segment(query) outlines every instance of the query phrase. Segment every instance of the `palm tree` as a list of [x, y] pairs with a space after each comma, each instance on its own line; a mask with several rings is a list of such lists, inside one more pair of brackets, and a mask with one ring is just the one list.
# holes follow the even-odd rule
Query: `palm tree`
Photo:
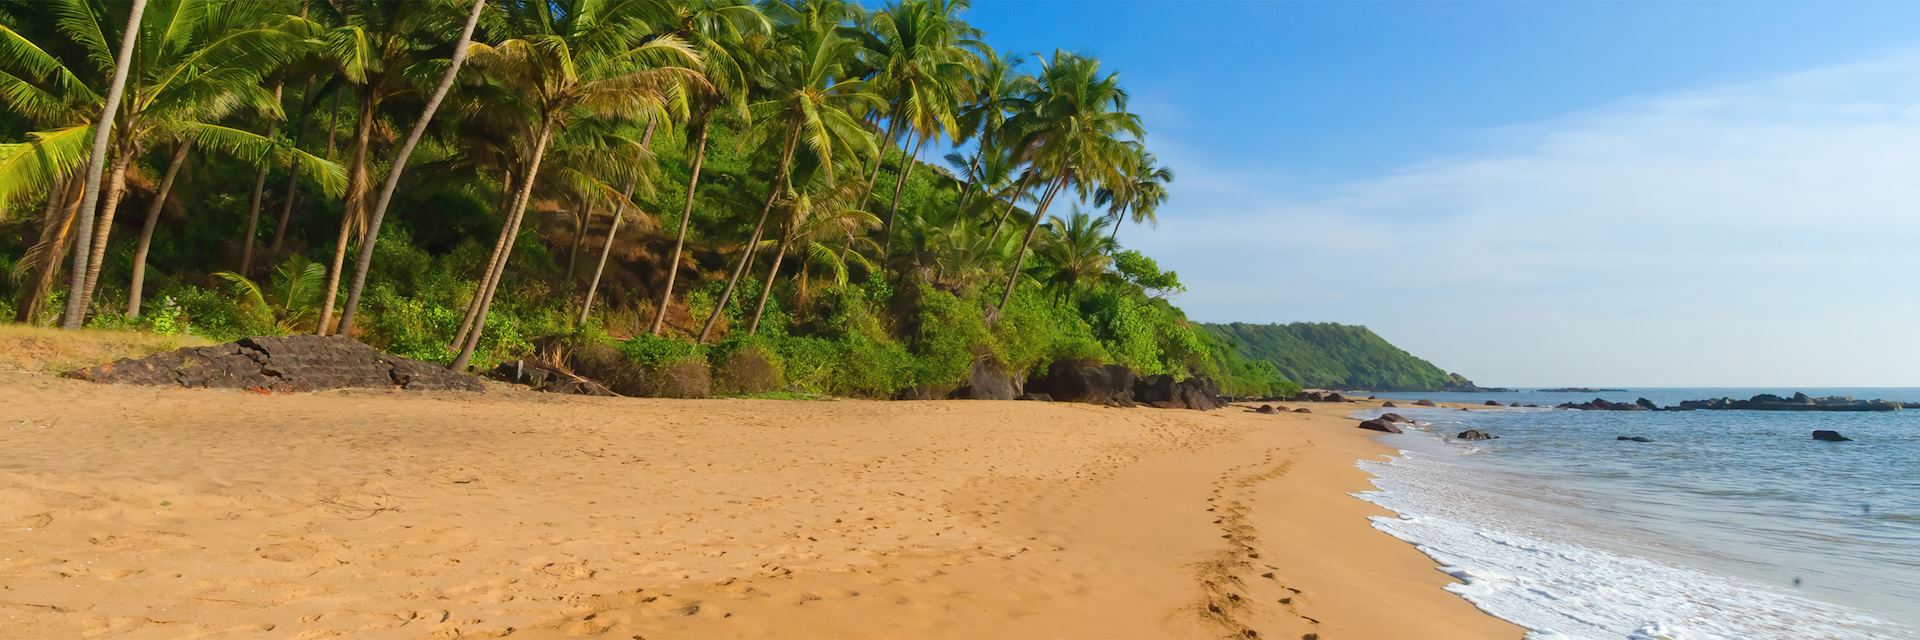
[[[980, 178], [985, 174], [983, 165], [992, 159], [1006, 157], [999, 141], [1011, 108], [1017, 104], [1013, 98], [1031, 90], [1032, 77], [1018, 72], [1023, 60], [1018, 57], [1004, 58], [990, 48], [983, 48], [979, 73], [971, 85], [975, 92], [970, 103], [963, 108], [956, 122], [959, 127], [956, 143], [975, 142], [975, 151], [968, 158], [962, 175], [966, 178], [957, 206], [964, 209], [974, 192], [983, 187]], [[990, 173], [996, 176], [1009, 175], [1010, 171]]]
[[1097, 218], [1075, 207], [1068, 219], [1053, 217], [1047, 223], [1048, 233], [1035, 252], [1037, 260], [1043, 265], [1044, 276], [1041, 281], [1063, 298], [1075, 298], [1085, 286], [1100, 279], [1111, 271], [1114, 242], [1100, 235], [1103, 218]]
[[469, 311], [470, 318], [452, 368], [462, 371], [471, 359], [484, 328], [485, 319], [511, 251], [548, 146], [555, 133], [577, 119], [594, 116], [617, 118], [634, 116], [651, 105], [665, 102], [687, 85], [704, 86], [706, 81], [688, 67], [699, 64], [699, 54], [681, 38], [656, 30], [634, 3], [606, 3], [593, 0], [551, 0], [509, 6], [506, 22], [521, 36], [495, 45], [474, 44], [474, 60], [498, 83], [518, 94], [532, 125], [531, 154], [517, 180], [519, 187], [510, 206], [494, 256]]
[[1125, 111], [1127, 94], [1118, 84], [1116, 74], [1101, 74], [1097, 60], [1057, 50], [1044, 66], [1023, 111], [1010, 120], [1008, 126], [1020, 136], [1019, 147], [1035, 168], [1051, 178], [1011, 267], [1002, 297], [993, 317], [1004, 311], [1021, 274], [1024, 259], [1052, 200], [1063, 189], [1072, 186], [1081, 197], [1101, 185], [1117, 182], [1117, 172], [1131, 151], [1130, 142], [1145, 136], [1137, 115]]
[[1130, 214], [1134, 223], [1148, 222], [1157, 223], [1157, 210], [1167, 199], [1166, 185], [1175, 178], [1171, 169], [1157, 164], [1157, 159], [1141, 145], [1134, 145], [1134, 155], [1126, 161], [1119, 180], [1096, 191], [1094, 200], [1095, 206], [1108, 206], [1113, 223], [1108, 240], [1116, 240], [1121, 222]]
[[[350, 334], [354, 317], [372, 260], [376, 241], [393, 194], [409, 158], [420, 141], [432, 119], [451, 88], [469, 53], [469, 46], [486, 0], [473, 0], [465, 23], [459, 36], [455, 41], [448, 66], [395, 157], [384, 181], [368, 222], [368, 230], [355, 263], [355, 272], [340, 320], [340, 334]], [[323, 318], [330, 310], [330, 302], [322, 310]], [[248, 237], [248, 247], [252, 246], [252, 238]]]
[[747, 107], [756, 125], [751, 133], [769, 144], [783, 138], [780, 155], [761, 214], [712, 312], [700, 331], [699, 342], [709, 340], [762, 237], [771, 212], [784, 192], [792, 191], [791, 172], [797, 148], [804, 146], [808, 153], [807, 159], [827, 185], [835, 183], [835, 166], [852, 156], [874, 154], [875, 143], [853, 114], [879, 106], [880, 101], [861, 80], [847, 78], [856, 50], [855, 44], [837, 33], [837, 20], [823, 20], [819, 13], [827, 4], [810, 1], [798, 6], [778, 5], [797, 18], [786, 25], [779, 48], [784, 64], [770, 64], [763, 79], [767, 97]]
[[103, 110], [97, 119], [81, 197], [79, 226], [82, 236], [79, 241], [69, 291], [81, 293], [69, 296], [61, 326], [66, 329], [79, 329], [83, 321], [87, 305], [85, 292], [87, 287], [84, 265], [89, 264], [90, 253], [98, 253], [90, 248], [90, 235], [105, 235], [105, 230], [92, 232], [93, 210], [99, 195], [100, 184], [108, 150], [109, 138], [129, 72], [147, 0], [133, 0], [119, 50], [115, 60], [112, 82], [107, 93]]
[[[921, 146], [945, 132], [956, 132], [955, 112], [961, 96], [969, 92], [968, 84], [980, 62], [971, 51], [984, 48], [978, 32], [957, 17], [968, 7], [968, 0], [903, 0], [874, 15], [870, 29], [864, 32], [867, 48], [877, 68], [874, 79], [888, 98], [886, 109], [888, 123], [882, 148], [891, 148], [896, 132], [906, 132], [902, 144], [903, 157], [882, 233], [882, 246], [890, 248], [892, 232], [902, 189], [916, 163]], [[883, 161], [878, 156], [866, 190], [871, 193]]]
[[649, 332], [656, 336], [661, 333], [670, 307], [694, 207], [714, 111], [723, 103], [733, 105], [740, 120], [747, 121], [748, 92], [752, 86], [750, 52], [756, 43], [749, 43], [771, 34], [771, 23], [759, 10], [742, 0], [693, 0], [682, 5], [676, 21], [678, 34], [694, 43], [704, 56], [702, 71], [715, 90], [699, 95], [686, 133], [694, 139], [691, 168], [674, 247], [668, 261], [668, 272]]
[[[75, 267], [62, 326], [77, 327], [84, 321], [104, 260], [109, 235], [133, 160], [155, 143], [191, 143], [255, 162], [271, 154], [291, 154], [298, 168], [326, 185], [339, 168], [256, 134], [216, 123], [245, 108], [271, 116], [280, 110], [259, 82], [260, 77], [298, 54], [300, 40], [286, 30], [296, 19], [276, 15], [269, 6], [235, 0], [157, 0], [135, 4], [143, 12], [139, 21], [129, 21], [122, 37], [123, 57], [108, 52], [103, 35], [114, 21], [85, 0], [63, 0], [35, 7], [53, 13], [55, 29], [42, 37], [58, 40], [58, 46], [39, 46], [10, 28], [0, 38], [0, 69], [7, 78], [7, 101], [42, 120], [60, 120], [61, 129], [35, 132], [26, 143], [0, 146], [0, 203], [23, 191], [51, 191], [51, 186], [82, 169], [91, 176], [93, 164], [103, 164], [104, 182], [84, 180], [75, 223]], [[105, 101], [81, 79], [95, 72], [112, 76]], [[100, 153], [78, 153], [81, 138], [107, 136]], [[63, 117], [60, 111], [103, 114], [92, 121]], [[68, 51], [70, 60], [48, 53], [55, 50]]]

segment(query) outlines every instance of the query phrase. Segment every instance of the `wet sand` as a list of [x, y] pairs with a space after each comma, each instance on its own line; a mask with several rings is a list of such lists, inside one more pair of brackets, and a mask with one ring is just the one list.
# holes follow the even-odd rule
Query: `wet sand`
[[1348, 494], [1370, 487], [1354, 461], [1390, 452], [1344, 416], [1363, 405], [1309, 404], [1316, 414], [1262, 415], [1235, 408], [1204, 412], [1014, 402], [694, 401], [546, 396], [498, 385], [486, 394], [353, 392], [281, 395], [100, 385], [18, 373], [0, 376], [0, 637], [233, 638], [609, 637], [1062, 638], [1518, 638], [1521, 632], [1441, 589], [1450, 579], [1412, 547], [1371, 528], [1366, 517], [1387, 513]]

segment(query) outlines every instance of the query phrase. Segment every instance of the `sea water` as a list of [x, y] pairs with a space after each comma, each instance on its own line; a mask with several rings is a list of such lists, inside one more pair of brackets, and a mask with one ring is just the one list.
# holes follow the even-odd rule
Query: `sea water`
[[[1477, 408], [1471, 411], [1412, 407], [1406, 400], [1554, 404], [1603, 398], [1627, 403], [1643, 396], [1666, 407], [1682, 400], [1770, 393], [1790, 395], [1797, 389], [1648, 389], [1598, 393], [1380, 394], [1400, 401], [1394, 411], [1425, 424], [1385, 439], [1402, 452], [1388, 462], [1362, 461], [1378, 489], [1360, 496], [1400, 514], [1375, 519], [1375, 527], [1415, 544], [1459, 580], [1449, 588], [1488, 612], [1530, 629], [1532, 638], [1669, 639], [1920, 638], [1920, 410], [1880, 413], [1820, 413], [1737, 411], [1635, 412]], [[1920, 389], [1803, 389], [1810, 394], [1920, 401]], [[1443, 439], [1469, 427], [1495, 433], [1498, 440], [1468, 442]], [[1838, 430], [1853, 442], [1812, 441], [1814, 429]], [[1651, 438], [1647, 443], [1618, 441], [1622, 435]]]

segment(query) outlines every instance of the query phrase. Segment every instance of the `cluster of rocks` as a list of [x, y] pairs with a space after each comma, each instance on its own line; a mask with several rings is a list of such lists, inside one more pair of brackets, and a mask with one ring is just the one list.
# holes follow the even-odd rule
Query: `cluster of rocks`
[[336, 389], [382, 389], [484, 391], [482, 384], [474, 377], [450, 371], [442, 366], [387, 354], [350, 338], [310, 336], [254, 337], [212, 346], [186, 348], [136, 359], [131, 358], [66, 373], [66, 377], [102, 383], [132, 384], [290, 392]]
[[1576, 387], [1564, 387], [1562, 388], [1540, 389], [1533, 390], [1537, 392], [1554, 393], [1595, 393], [1618, 392], [1625, 392], [1625, 389], [1600, 388]]
[[488, 377], [505, 382], [525, 385], [536, 391], [573, 395], [602, 396], [615, 396], [619, 395], [604, 385], [560, 368], [528, 360], [515, 360], [501, 364], [487, 373]]
[[1687, 400], [1673, 406], [1662, 407], [1645, 398], [1640, 398], [1632, 403], [1616, 402], [1598, 398], [1585, 402], [1559, 404], [1556, 408], [1582, 410], [1629, 411], [1749, 410], [1766, 411], [1803, 411], [1866, 412], [1895, 411], [1906, 409], [1920, 409], [1920, 403], [1879, 400], [1862, 400], [1841, 396], [1813, 397], [1803, 393], [1797, 393], [1790, 397], [1784, 397], [1773, 394], [1760, 394], [1744, 400], [1727, 397], [1703, 400]]
[[[1811, 434], [1812, 439], [1817, 441], [1838, 442], [1847, 442], [1852, 440], [1835, 431], [1829, 430], [1814, 430]], [[1641, 436], [1629, 436], [1623, 435], [1615, 437], [1617, 441], [1626, 441], [1642, 443], [1649, 443], [1654, 441], [1650, 438]]]
[[1087, 403], [1120, 407], [1147, 406], [1170, 409], [1212, 410], [1226, 405], [1216, 382], [1199, 376], [1178, 380], [1169, 375], [1138, 376], [1128, 367], [1083, 361], [1056, 361], [1049, 366], [1045, 374], [1020, 384], [1009, 374], [993, 365], [977, 363], [967, 385], [948, 397], [958, 399], [1011, 399]]
[[1310, 409], [1303, 407], [1296, 408], [1289, 410], [1287, 407], [1268, 404], [1263, 404], [1258, 407], [1249, 409], [1250, 411], [1265, 414], [1274, 414], [1295, 413], [1308, 414], [1312, 413]]

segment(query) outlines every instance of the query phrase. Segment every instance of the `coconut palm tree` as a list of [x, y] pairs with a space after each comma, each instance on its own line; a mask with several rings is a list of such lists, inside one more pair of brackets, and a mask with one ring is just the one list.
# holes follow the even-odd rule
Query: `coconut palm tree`
[[857, 50], [856, 44], [838, 34], [838, 20], [824, 20], [820, 13], [829, 5], [811, 0], [799, 5], [776, 5], [785, 16], [777, 55], [781, 63], [767, 64], [762, 82], [765, 97], [747, 108], [755, 123], [750, 135], [764, 141], [766, 149], [779, 139], [781, 150], [763, 209], [710, 316], [701, 329], [699, 340], [705, 343], [711, 336], [763, 235], [770, 215], [783, 193], [792, 191], [792, 170], [796, 151], [803, 147], [807, 153], [806, 161], [826, 184], [836, 184], [836, 166], [855, 157], [875, 154], [875, 143], [854, 114], [877, 108], [881, 99], [868, 91], [868, 83], [847, 76]]
[[1020, 136], [1017, 146], [1037, 171], [1051, 178], [1016, 255], [994, 317], [1004, 310], [1020, 277], [1025, 257], [1053, 199], [1063, 190], [1071, 186], [1081, 198], [1102, 185], [1118, 182], [1118, 172], [1131, 153], [1130, 143], [1145, 136], [1137, 115], [1126, 112], [1127, 93], [1119, 86], [1116, 74], [1101, 74], [1097, 60], [1057, 50], [1046, 62], [1021, 112], [1009, 121], [1008, 126]]
[[[354, 317], [371, 263], [377, 238], [383, 223], [385, 214], [407, 162], [452, 86], [469, 53], [470, 46], [485, 0], [473, 0], [459, 36], [454, 42], [448, 66], [392, 162], [370, 216], [367, 233], [362, 243], [355, 264], [355, 272], [340, 320], [340, 334], [350, 334]], [[321, 311], [324, 317], [330, 310], [330, 303]], [[248, 244], [250, 249], [253, 240], [249, 235]]]
[[1041, 282], [1063, 298], [1075, 298], [1087, 286], [1096, 282], [1111, 271], [1114, 242], [1100, 234], [1104, 217], [1096, 217], [1075, 207], [1068, 218], [1052, 217], [1047, 223], [1047, 230], [1035, 251], [1035, 256], [1042, 272]]
[[[217, 123], [243, 109], [275, 117], [280, 107], [259, 84], [261, 76], [298, 55], [297, 19], [274, 12], [271, 6], [237, 0], [154, 0], [129, 6], [143, 11], [139, 21], [129, 21], [120, 38], [125, 57], [109, 52], [104, 35], [121, 22], [85, 0], [59, 0], [34, 6], [53, 15], [53, 30], [41, 36], [56, 41], [42, 47], [9, 28], [0, 38], [0, 68], [8, 78], [7, 101], [43, 118], [60, 118], [59, 111], [111, 115], [111, 127], [93, 127], [105, 117], [65, 121], [62, 129], [36, 132], [27, 143], [0, 146], [0, 203], [24, 191], [43, 191], [82, 168], [90, 176], [94, 162], [104, 163], [103, 177], [89, 198], [84, 187], [77, 211], [74, 272], [62, 325], [75, 328], [84, 321], [103, 262], [115, 214], [135, 159], [154, 144], [185, 141], [256, 163], [269, 156], [291, 157], [298, 169], [337, 189], [337, 167], [262, 136]], [[79, 140], [111, 134], [98, 154], [78, 153]], [[82, 78], [114, 77], [100, 93]], [[91, 203], [98, 202], [97, 220]]]
[[462, 370], [472, 358], [501, 275], [512, 253], [511, 238], [516, 237], [550, 140], [575, 120], [592, 117], [630, 118], [647, 111], [649, 106], [667, 102], [689, 85], [704, 87], [708, 84], [691, 68], [698, 65], [701, 57], [685, 40], [656, 28], [638, 3], [608, 3], [595, 0], [553, 0], [509, 5], [505, 22], [518, 36], [495, 45], [474, 44], [473, 60], [487, 72], [489, 80], [508, 88], [518, 96], [532, 126], [531, 153], [517, 179], [519, 187], [507, 212], [501, 238], [476, 296], [453, 369]]
[[975, 90], [971, 100], [961, 111], [956, 121], [959, 128], [956, 137], [956, 144], [975, 142], [975, 151], [969, 155], [962, 175], [966, 178], [957, 206], [964, 209], [974, 192], [984, 187], [979, 181], [984, 175], [1005, 176], [1012, 171], [984, 172], [982, 165], [993, 159], [1005, 157], [1004, 148], [998, 143], [1011, 109], [1017, 104], [1014, 98], [1031, 90], [1032, 77], [1019, 72], [1018, 68], [1024, 61], [1017, 56], [1004, 58], [990, 48], [982, 47], [981, 64], [971, 86]]
[[676, 33], [694, 43], [703, 56], [702, 72], [715, 90], [696, 96], [694, 112], [687, 129], [693, 148], [690, 173], [674, 247], [668, 261], [668, 272], [649, 332], [656, 336], [661, 333], [670, 307], [696, 199], [697, 190], [706, 155], [711, 122], [716, 110], [723, 104], [732, 105], [741, 121], [748, 124], [748, 92], [751, 88], [752, 53], [772, 32], [771, 22], [756, 8], [743, 0], [693, 0], [679, 5]]
[[[915, 165], [921, 146], [943, 134], [960, 130], [954, 119], [962, 97], [972, 92], [969, 85], [981, 63], [973, 52], [986, 47], [979, 39], [979, 32], [958, 18], [968, 8], [968, 0], [902, 0], [873, 15], [870, 28], [862, 32], [865, 47], [876, 70], [873, 80], [887, 98], [886, 111], [888, 122], [881, 148], [891, 148], [896, 133], [904, 133], [901, 150], [903, 155], [882, 233], [882, 247], [890, 247], [896, 212], [904, 185]], [[867, 188], [870, 194], [883, 162], [877, 157]]]
[[1145, 222], [1157, 223], [1157, 209], [1169, 198], [1165, 186], [1174, 179], [1172, 170], [1157, 163], [1157, 159], [1141, 145], [1134, 145], [1134, 156], [1129, 158], [1122, 169], [1120, 179], [1111, 185], [1102, 187], [1095, 192], [1094, 205], [1108, 207], [1113, 223], [1108, 240], [1117, 240], [1117, 232], [1122, 221], [1130, 214], [1134, 224]]

